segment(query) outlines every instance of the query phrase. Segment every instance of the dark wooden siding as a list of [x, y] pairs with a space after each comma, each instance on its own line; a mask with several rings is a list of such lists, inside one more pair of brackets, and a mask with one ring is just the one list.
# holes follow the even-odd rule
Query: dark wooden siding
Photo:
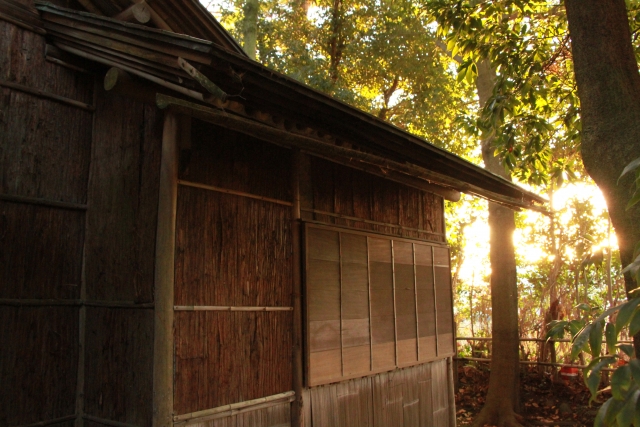
[[2, 346], [0, 353], [0, 425], [7, 426], [24, 425], [68, 416], [75, 414], [75, 408], [78, 355], [78, 307], [16, 307], [0, 306], [0, 342]]
[[153, 310], [87, 307], [85, 377], [86, 384], [85, 401], [85, 412], [89, 415], [109, 420], [113, 420], [139, 426], [151, 426], [152, 404], [152, 393], [153, 327]]
[[151, 424], [152, 406], [153, 312], [150, 308], [135, 308], [136, 304], [153, 302], [155, 244], [158, 198], [158, 183], [163, 115], [153, 106], [144, 104], [99, 90], [97, 97], [94, 139], [88, 195], [86, 259], [85, 273], [87, 300], [130, 305], [129, 309], [87, 307], [86, 357], [85, 364], [85, 412], [91, 416], [143, 426]]
[[89, 205], [87, 213], [88, 232], [87, 237], [86, 264], [87, 298], [95, 300], [150, 302], [153, 298], [153, 283], [158, 195], [158, 184], [163, 114], [153, 106], [146, 105], [115, 95], [107, 94], [100, 90], [97, 98], [94, 147], [92, 155], [91, 178], [89, 185]]
[[[22, 425], [71, 417], [75, 415], [79, 348], [79, 310], [77, 300], [80, 296], [82, 263], [85, 229], [85, 214], [83, 209], [62, 209], [56, 203], [86, 204], [87, 198], [87, 183], [90, 162], [92, 115], [90, 111], [58, 102], [44, 96], [40, 97], [0, 84], [0, 326], [0, 340], [2, 347], [0, 354], [0, 425]], [[90, 104], [93, 98], [93, 76], [77, 73], [46, 61], [44, 57], [45, 42], [42, 36], [0, 20], [0, 81], [19, 85]], [[66, 420], [53, 425], [68, 426], [74, 422]], [[48, 306], [46, 301], [56, 299], [56, 305]]]
[[[285, 203], [290, 200], [290, 154], [287, 150], [195, 121], [192, 130], [192, 146], [182, 152], [180, 179], [184, 181], [179, 187], [176, 238], [175, 304], [183, 306], [288, 307], [292, 304], [292, 286], [291, 207]], [[291, 390], [292, 312], [177, 311], [175, 317], [176, 348], [174, 407], [177, 415], [272, 395]], [[229, 425], [243, 422], [247, 416], [227, 418]], [[220, 190], [191, 187], [190, 183], [203, 184]], [[260, 197], [280, 200], [284, 204], [259, 199]], [[260, 411], [251, 416], [260, 417], [270, 411]], [[252, 195], [227, 194], [227, 190]]]
[[[309, 157], [307, 184], [301, 187], [309, 193], [302, 195], [303, 218], [338, 225], [368, 230], [384, 234], [444, 242], [444, 223], [443, 200], [440, 196], [415, 189], [318, 158]], [[338, 217], [321, 213], [323, 212], [337, 214]], [[381, 223], [374, 224], [365, 221]]]

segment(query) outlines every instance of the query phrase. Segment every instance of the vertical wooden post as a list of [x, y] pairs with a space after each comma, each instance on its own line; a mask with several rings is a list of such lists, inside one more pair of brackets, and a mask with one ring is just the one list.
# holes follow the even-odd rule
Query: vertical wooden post
[[174, 366], [173, 362], [174, 352], [174, 314], [173, 310], [174, 300], [174, 268], [178, 165], [177, 153], [178, 127], [178, 119], [175, 113], [169, 111], [165, 113], [162, 143], [162, 151], [160, 172], [155, 269], [154, 279], [155, 287], [153, 385], [153, 427], [169, 427], [173, 425], [173, 388]]
[[455, 402], [454, 379], [454, 375], [457, 375], [457, 372], [452, 371], [455, 366], [453, 362], [453, 357], [447, 357], [448, 387], [448, 395], [449, 417], [449, 427], [456, 427], [456, 413]]
[[291, 409], [291, 427], [302, 427], [306, 424], [303, 415], [303, 399], [302, 395], [303, 389], [303, 348], [302, 283], [301, 226], [300, 178], [302, 171], [302, 155], [298, 149], [294, 149], [292, 155], [292, 193], [293, 197], [292, 218], [292, 251], [293, 299], [292, 303], [293, 309], [293, 350], [292, 354], [293, 380], [292, 386], [295, 396]]

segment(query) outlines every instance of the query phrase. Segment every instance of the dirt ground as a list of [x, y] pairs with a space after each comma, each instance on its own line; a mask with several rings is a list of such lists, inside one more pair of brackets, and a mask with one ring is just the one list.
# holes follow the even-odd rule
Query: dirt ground
[[[584, 383], [580, 372], [578, 378], [571, 381], [560, 380], [556, 382], [551, 381], [551, 373], [539, 374], [536, 367], [523, 367], [521, 373], [521, 397], [522, 409], [520, 415], [524, 416], [524, 425], [540, 426], [581, 426], [592, 427], [594, 419], [600, 404], [596, 403], [589, 404], [590, 394]], [[457, 426], [469, 426], [484, 404], [489, 378], [489, 369], [487, 364], [479, 363], [466, 364], [459, 362], [458, 372], [459, 384], [459, 390], [456, 395]], [[605, 393], [598, 399], [603, 402], [611, 396]]]

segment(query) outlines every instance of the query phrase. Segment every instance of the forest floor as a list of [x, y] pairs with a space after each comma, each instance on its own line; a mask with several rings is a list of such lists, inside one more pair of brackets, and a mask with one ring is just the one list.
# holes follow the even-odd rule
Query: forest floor
[[[584, 383], [580, 372], [579, 377], [571, 381], [564, 381], [552, 382], [549, 374], [539, 374], [536, 367], [523, 367], [521, 374], [521, 395], [523, 423], [526, 426], [581, 426], [592, 427], [600, 403], [589, 404], [590, 394]], [[489, 370], [487, 364], [466, 364], [459, 362], [458, 374], [459, 382], [459, 390], [456, 396], [457, 425], [462, 427], [469, 426], [484, 404], [489, 381]], [[605, 392], [598, 397], [602, 403], [611, 396]]]

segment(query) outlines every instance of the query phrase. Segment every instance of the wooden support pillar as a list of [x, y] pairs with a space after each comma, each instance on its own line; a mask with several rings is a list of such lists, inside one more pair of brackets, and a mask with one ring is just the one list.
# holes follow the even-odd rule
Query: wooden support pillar
[[173, 364], [174, 350], [174, 269], [177, 196], [179, 121], [176, 114], [169, 109], [165, 114], [162, 141], [162, 149], [160, 173], [156, 246], [155, 272], [154, 276], [155, 288], [154, 332], [153, 387], [153, 427], [169, 427], [173, 425], [173, 385], [174, 369]]
[[293, 282], [293, 349], [292, 354], [293, 382], [292, 387], [295, 395], [291, 408], [291, 427], [301, 427], [305, 425], [303, 414], [303, 367], [302, 363], [303, 358], [302, 297], [302, 277], [301, 232], [302, 224], [301, 220], [300, 181], [302, 162], [302, 155], [299, 149], [293, 149], [292, 158], [292, 193], [293, 197], [292, 218], [292, 230], [293, 266], [292, 270]]

